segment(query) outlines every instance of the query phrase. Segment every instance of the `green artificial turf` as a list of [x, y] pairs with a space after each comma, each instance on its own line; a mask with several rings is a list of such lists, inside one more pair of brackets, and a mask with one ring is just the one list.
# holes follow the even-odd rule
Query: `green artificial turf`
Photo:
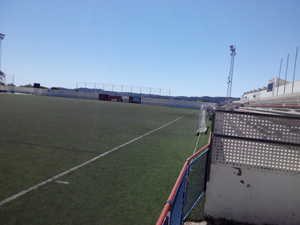
[[[185, 161], [193, 152], [197, 140], [196, 131], [199, 111], [188, 109], [164, 107], [112, 102], [37, 96], [0, 94], [0, 126], [0, 202], [41, 182], [81, 164], [95, 157], [156, 129], [181, 117], [183, 118], [165, 127], [139, 139], [125, 146], [59, 178], [59, 181], [70, 182], [65, 184], [52, 181], [13, 200], [0, 206], [0, 224], [154, 224], [157, 220], [173, 186]], [[199, 148], [208, 142], [203, 136], [198, 144]]]

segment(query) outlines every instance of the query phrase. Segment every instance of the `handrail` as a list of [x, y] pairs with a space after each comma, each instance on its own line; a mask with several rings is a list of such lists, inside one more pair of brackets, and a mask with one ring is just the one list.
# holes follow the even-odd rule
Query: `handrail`
[[157, 225], [161, 225], [163, 222], [166, 215], [168, 211], [177, 189], [185, 171], [189, 162], [189, 160], [187, 159], [177, 179], [169, 196], [167, 201], [166, 202], [162, 212], [156, 224]]
[[196, 157], [197, 155], [211, 145], [210, 144], [209, 142], [207, 145], [206, 145], [194, 154], [190, 157], [188, 159], [189, 161]]
[[202, 151], [206, 149], [206, 148], [210, 146], [211, 132], [209, 136], [208, 144], [203, 147], [190, 157], [186, 160], [180, 173], [177, 179], [169, 196], [167, 201], [166, 202], [158, 220], [156, 224], [157, 225], [162, 225], [163, 222], [168, 212], [170, 207], [177, 189], [184, 174], [185, 170], [187, 167], [191, 159], [192, 159]]

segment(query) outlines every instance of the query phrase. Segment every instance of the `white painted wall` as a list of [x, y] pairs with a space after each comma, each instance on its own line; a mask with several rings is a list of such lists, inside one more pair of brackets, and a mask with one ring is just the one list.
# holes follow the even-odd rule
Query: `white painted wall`
[[244, 94], [241, 96], [241, 100], [245, 101], [249, 101], [254, 100], [265, 98], [279, 96], [283, 96], [284, 94], [288, 94], [292, 93], [292, 88], [294, 93], [300, 92], [300, 80], [295, 82], [294, 83], [294, 88], [292, 83], [287, 82], [286, 85], [282, 85], [277, 87], [277, 82], [280, 84], [282, 84], [282, 80], [278, 81], [277, 77], [273, 89], [273, 91], [269, 92], [266, 90], [254, 92], [252, 93]]

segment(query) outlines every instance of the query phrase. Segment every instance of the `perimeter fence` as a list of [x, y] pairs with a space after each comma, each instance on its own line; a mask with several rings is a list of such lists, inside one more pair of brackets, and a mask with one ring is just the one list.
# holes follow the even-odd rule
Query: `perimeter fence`
[[197, 203], [201, 198], [206, 188], [206, 176], [209, 146], [210, 146], [210, 137], [209, 142], [204, 147], [187, 159], [181, 171], [173, 188], [158, 220], [156, 225], [181, 225], [191, 211]]
[[158, 96], [162, 97], [163, 98], [170, 98], [171, 93], [170, 89], [157, 88], [147, 87], [131, 86], [121, 85], [109, 84], [93, 83], [81, 82], [77, 82], [76, 85], [76, 89], [81, 91], [82, 92], [94, 92], [102, 94], [110, 94], [127, 96], [138, 95], [143, 97]]
[[5, 75], [3, 83], [6, 85], [14, 85], [14, 75], [6, 74]]

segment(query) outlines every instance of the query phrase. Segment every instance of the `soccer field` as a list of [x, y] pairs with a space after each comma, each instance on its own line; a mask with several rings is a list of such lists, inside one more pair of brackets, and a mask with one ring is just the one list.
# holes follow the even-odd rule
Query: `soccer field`
[[[26, 95], [0, 94], [0, 101], [0, 218], [0, 224], [151, 224], [155, 223], [185, 161], [193, 152], [197, 139], [196, 133], [199, 111], [195, 110], [123, 103]], [[198, 149], [207, 143], [208, 135], [202, 135], [198, 145]]]

